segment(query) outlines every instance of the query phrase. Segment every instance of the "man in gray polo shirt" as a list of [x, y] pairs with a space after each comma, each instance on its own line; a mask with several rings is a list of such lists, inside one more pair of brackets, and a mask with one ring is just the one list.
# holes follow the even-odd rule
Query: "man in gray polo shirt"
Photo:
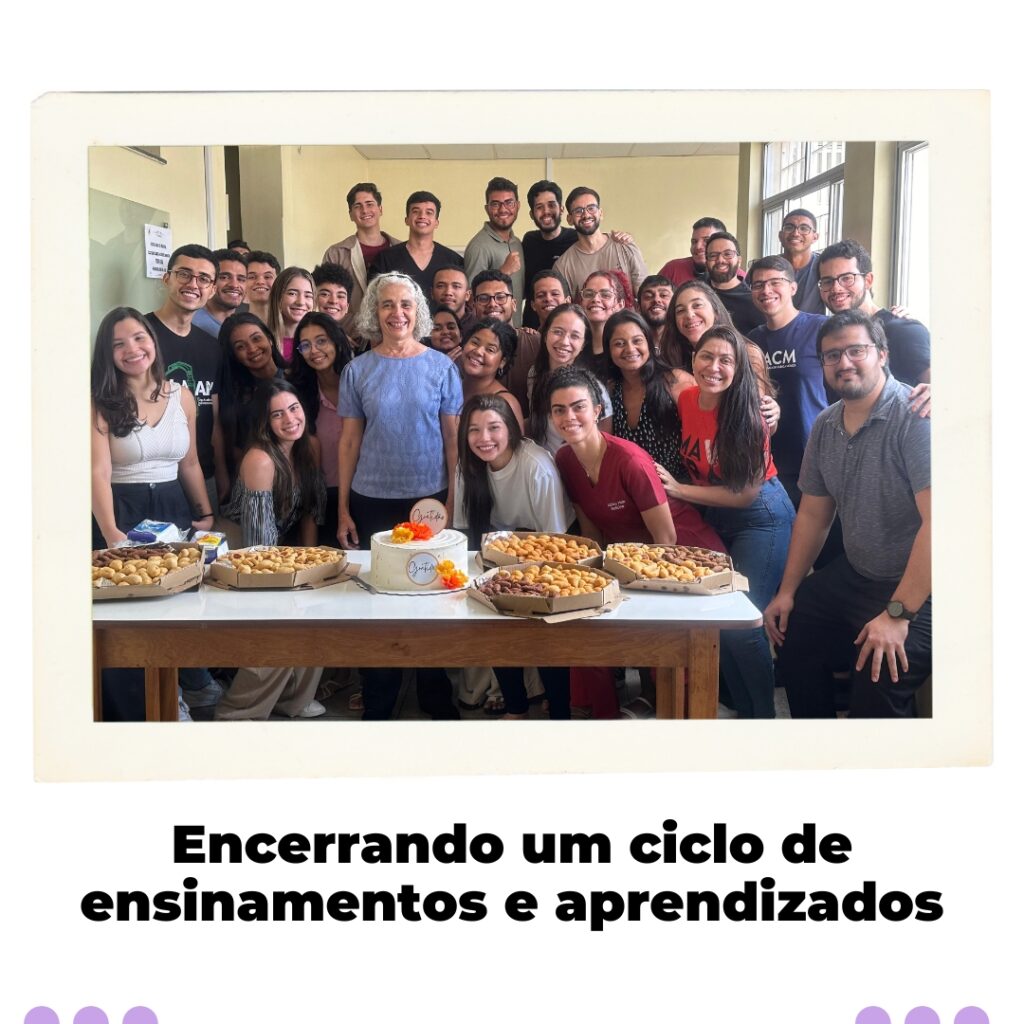
[[[827, 382], [842, 399], [818, 415], [807, 443], [799, 479], [802, 496], [780, 590], [763, 614], [768, 634], [778, 649], [777, 676], [785, 684], [793, 718], [835, 717], [833, 672], [853, 668], [850, 717], [914, 717], [914, 693], [931, 672], [930, 423], [909, 409], [910, 388], [889, 375], [886, 335], [880, 323], [859, 310], [848, 310], [827, 319], [818, 332], [817, 347]], [[844, 554], [808, 577], [837, 511], [842, 522]]]
[[466, 276], [470, 282], [483, 270], [498, 270], [511, 277], [514, 300], [512, 312], [512, 324], [517, 327], [521, 324], [521, 310], [524, 293], [524, 268], [522, 243], [514, 233], [513, 226], [519, 211], [518, 189], [515, 183], [504, 177], [495, 177], [488, 182], [485, 191], [485, 211], [489, 219], [481, 229], [467, 244], [464, 255]]

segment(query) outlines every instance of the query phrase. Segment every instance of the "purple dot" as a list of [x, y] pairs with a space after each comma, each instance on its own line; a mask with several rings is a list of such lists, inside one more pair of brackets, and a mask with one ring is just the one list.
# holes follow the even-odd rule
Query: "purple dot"
[[905, 1024], [941, 1024], [939, 1016], [935, 1010], [927, 1006], [919, 1006], [909, 1011], [905, 1019]]
[[32, 1009], [25, 1015], [24, 1024], [60, 1024], [58, 1015], [54, 1010], [46, 1006], [39, 1006]]
[[108, 1017], [102, 1009], [94, 1006], [89, 1006], [81, 1009], [77, 1012], [73, 1020], [73, 1024], [109, 1024]]
[[158, 1024], [157, 1016], [150, 1008], [143, 1006], [138, 1006], [128, 1010], [123, 1017], [123, 1024]]
[[956, 1015], [954, 1020], [954, 1024], [989, 1024], [989, 1019], [985, 1011], [978, 1007], [974, 1006], [969, 1006], [961, 1009]]
[[890, 1018], [887, 1012], [882, 1008], [875, 1006], [871, 1006], [861, 1010], [856, 1019], [855, 1024], [891, 1024]]

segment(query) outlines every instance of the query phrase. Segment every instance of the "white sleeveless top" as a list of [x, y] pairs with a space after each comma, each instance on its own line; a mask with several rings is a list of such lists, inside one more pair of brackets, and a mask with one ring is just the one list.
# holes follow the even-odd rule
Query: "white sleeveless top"
[[178, 464], [188, 454], [189, 436], [187, 419], [181, 407], [181, 384], [169, 382], [170, 388], [166, 408], [155, 428], [143, 423], [125, 437], [108, 436], [111, 458], [111, 483], [157, 483], [175, 480], [178, 474]]

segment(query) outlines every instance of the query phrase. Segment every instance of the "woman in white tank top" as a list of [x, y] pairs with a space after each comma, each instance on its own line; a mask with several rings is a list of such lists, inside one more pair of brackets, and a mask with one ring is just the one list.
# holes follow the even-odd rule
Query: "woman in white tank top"
[[153, 331], [142, 315], [129, 307], [118, 307], [106, 315], [99, 328], [93, 355], [91, 377], [93, 413], [92, 472], [93, 548], [109, 546], [126, 539], [126, 532], [144, 518], [173, 522], [181, 528], [212, 529], [213, 517], [197, 455], [195, 435], [196, 406], [191, 391], [165, 379], [163, 363]]

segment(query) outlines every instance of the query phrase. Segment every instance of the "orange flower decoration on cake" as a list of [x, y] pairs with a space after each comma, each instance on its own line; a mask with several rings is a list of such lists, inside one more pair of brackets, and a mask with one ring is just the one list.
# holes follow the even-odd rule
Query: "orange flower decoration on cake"
[[438, 563], [437, 569], [438, 575], [441, 580], [444, 587], [451, 590], [458, 589], [466, 585], [468, 578], [466, 574], [457, 569], [452, 561], [447, 560]]
[[417, 523], [403, 522], [393, 528], [391, 537], [392, 543], [403, 544], [415, 540], [428, 540], [433, 536], [433, 532], [429, 525], [423, 522]]

